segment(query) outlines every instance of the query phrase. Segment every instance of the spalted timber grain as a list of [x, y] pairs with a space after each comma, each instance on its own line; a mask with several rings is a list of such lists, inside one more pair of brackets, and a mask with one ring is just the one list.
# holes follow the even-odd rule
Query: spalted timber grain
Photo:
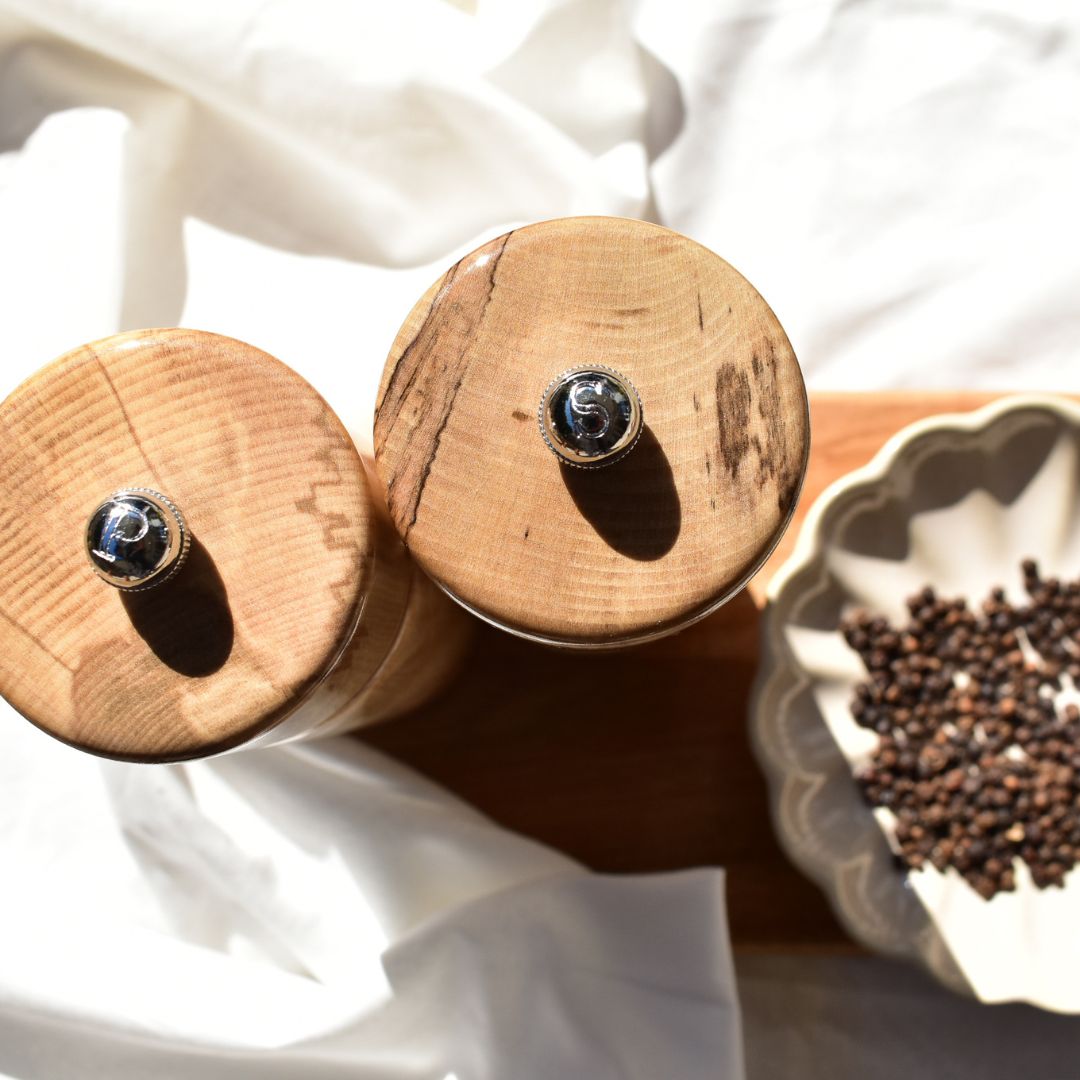
[[[386, 364], [376, 416], [374, 452], [392, 517], [415, 559], [447, 590], [483, 616], [516, 633], [571, 645], [620, 644], [677, 629], [714, 608], [749, 578], [782, 533], [795, 504], [806, 463], [809, 435], [805, 390], [793, 351], [776, 317], [753, 287], [722, 259], [689, 239], [657, 226], [622, 219], [582, 218], [548, 222], [507, 233], [466, 256], [429, 289], [402, 326]], [[622, 462], [583, 477], [559, 465], [537, 433], [536, 410], [547, 383], [571, 366], [604, 364], [628, 375], [642, 396], [647, 435]]]
[[[220, 336], [185, 330], [152, 330], [119, 335], [75, 350], [41, 370], [0, 405], [0, 691], [25, 717], [64, 741], [97, 753], [143, 761], [200, 756], [238, 745], [354, 726], [402, 711], [441, 682], [457, 656], [459, 615], [410, 562], [371, 489], [365, 468], [342, 424], [312, 387], [286, 366], [252, 346]], [[145, 593], [123, 594], [93, 575], [82, 544], [85, 521], [102, 499], [124, 486], [145, 486], [164, 492], [182, 508], [194, 538], [190, 562], [170, 581]], [[395, 656], [427, 651], [427, 658], [403, 679]], [[418, 624], [411, 613], [420, 606], [430, 616]]]

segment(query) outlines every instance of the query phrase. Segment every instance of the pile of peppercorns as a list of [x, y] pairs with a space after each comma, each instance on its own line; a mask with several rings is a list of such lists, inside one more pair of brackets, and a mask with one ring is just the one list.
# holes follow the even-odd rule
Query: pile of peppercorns
[[1064, 678], [1080, 681], [1080, 580], [1042, 579], [1033, 560], [1021, 563], [1029, 604], [1010, 605], [1002, 588], [994, 588], [977, 613], [961, 599], [941, 599], [929, 586], [907, 600], [911, 620], [899, 631], [886, 620], [860, 611], [843, 620], [840, 630], [867, 667], [868, 678], [856, 686], [850, 710], [858, 723], [880, 735], [877, 749], [857, 779], [868, 802], [895, 814], [895, 838], [902, 862], [911, 867], [956, 868], [985, 899], [1015, 888], [1014, 857], [1025, 861], [1037, 886], [1062, 885], [1065, 874], [1080, 858], [1080, 711], [1075, 704], [1055, 705]]

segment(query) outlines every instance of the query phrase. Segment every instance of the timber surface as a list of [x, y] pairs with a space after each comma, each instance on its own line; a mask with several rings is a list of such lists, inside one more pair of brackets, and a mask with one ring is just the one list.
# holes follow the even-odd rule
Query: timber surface
[[[249, 344], [197, 331], [163, 328], [122, 334], [77, 349], [39, 371], [0, 405], [0, 691], [23, 715], [56, 737], [91, 752], [129, 759], [155, 761], [201, 756], [260, 737], [286, 716], [294, 726], [301, 701], [307, 728], [340, 714], [359, 723], [355, 699], [381, 666], [403, 622], [412, 571], [388, 522], [382, 526], [363, 465], [347, 433], [316, 391], [284, 365]], [[121, 593], [92, 574], [84, 547], [85, 522], [96, 506], [117, 489], [141, 485], [161, 491], [181, 506], [194, 538], [188, 564], [169, 582], [144, 593]], [[334, 661], [360, 638], [332, 678], [325, 678]], [[362, 636], [353, 634], [363, 607]]]
[[[460, 260], [421, 298], [397, 336], [384, 373], [374, 428], [375, 458], [393, 520], [417, 563], [456, 596], [497, 624], [546, 641], [595, 645], [633, 641], [684, 625], [728, 596], [766, 556], [791, 511], [807, 457], [806, 391], [790, 344], [771, 309], [747, 281], [721, 258], [685, 237], [648, 223], [611, 218], [571, 218], [529, 226], [500, 237]], [[561, 469], [538, 431], [537, 408], [547, 386], [568, 367], [601, 364], [625, 374], [641, 394], [645, 427], [636, 448], [616, 469]]]

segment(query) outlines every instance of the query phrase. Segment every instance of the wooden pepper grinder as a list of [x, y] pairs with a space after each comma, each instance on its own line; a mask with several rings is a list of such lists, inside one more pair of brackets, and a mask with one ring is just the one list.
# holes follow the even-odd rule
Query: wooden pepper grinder
[[682, 235], [641, 221], [578, 217], [546, 222], [505, 234], [463, 258], [433, 285], [413, 309], [395, 340], [382, 380], [375, 424], [375, 456], [392, 517], [414, 558], [453, 598], [486, 620], [520, 636], [567, 646], [615, 646], [672, 633], [707, 614], [742, 588], [762, 564], [790, 521], [805, 470], [809, 445], [808, 405], [801, 373], [785, 333], [767, 304], [746, 280], [718, 256]]
[[279, 361], [247, 344], [208, 333], [175, 329], [131, 332], [78, 348], [37, 373], [0, 405], [0, 692], [19, 712], [52, 735], [86, 751], [124, 759], [162, 761], [199, 757], [234, 748], [334, 732], [377, 721], [416, 705], [446, 682], [463, 651], [468, 621], [416, 570], [370, 488], [366, 469], [340, 421], [311, 386]]

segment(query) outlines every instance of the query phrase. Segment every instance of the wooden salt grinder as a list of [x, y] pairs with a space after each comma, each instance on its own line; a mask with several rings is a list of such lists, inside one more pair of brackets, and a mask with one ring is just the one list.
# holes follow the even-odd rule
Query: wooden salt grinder
[[468, 621], [415, 569], [370, 487], [365, 467], [341, 423], [314, 389], [282, 363], [248, 344], [204, 332], [172, 329], [125, 333], [75, 350], [38, 372], [0, 405], [0, 692], [26, 719], [65, 742], [96, 754], [144, 762], [204, 757], [224, 750], [331, 733], [374, 722], [411, 708], [443, 685], [463, 652]]
[[553, 644], [582, 647], [623, 645], [671, 633], [706, 615], [742, 588], [764, 562], [793, 514], [808, 457], [809, 431], [806, 391], [791, 345], [772, 311], [749, 283], [721, 258], [682, 235], [642, 222], [608, 217], [554, 220], [516, 230], [486, 244], [455, 264], [417, 303], [396, 338], [384, 372], [375, 422], [376, 465], [394, 522], [415, 560], [452, 596], [479, 616], [513, 633]]

